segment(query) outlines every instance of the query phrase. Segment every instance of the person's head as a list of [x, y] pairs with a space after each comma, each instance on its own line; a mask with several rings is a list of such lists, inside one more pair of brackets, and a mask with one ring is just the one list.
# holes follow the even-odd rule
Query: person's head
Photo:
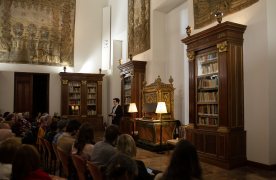
[[4, 118], [5, 118], [11, 113], [9, 112], [4, 112], [3, 117]]
[[136, 155], [137, 150], [136, 149], [136, 145], [134, 140], [131, 135], [125, 134], [121, 134], [118, 138], [117, 143], [117, 147], [118, 151], [129, 156], [130, 157], [135, 157]]
[[65, 130], [67, 124], [67, 120], [62, 120], [64, 119], [60, 120], [59, 120], [57, 124], [58, 131], [61, 132]]
[[81, 125], [79, 121], [75, 120], [69, 120], [69, 121], [66, 127], [66, 132], [70, 133], [72, 136], [75, 135], [78, 130], [80, 126]]
[[107, 166], [105, 173], [108, 180], [133, 180], [138, 173], [138, 169], [136, 163], [133, 159], [126, 155], [121, 153], [118, 153], [112, 157]]
[[118, 126], [114, 125], [111, 125], [107, 127], [105, 131], [105, 136], [104, 134], [105, 138], [105, 141], [111, 144], [114, 144], [115, 140], [116, 141], [119, 134], [119, 130]]
[[113, 104], [115, 105], [119, 104], [120, 101], [119, 98], [113, 98]]
[[94, 134], [93, 125], [90, 123], [83, 123], [79, 129], [76, 140], [74, 145], [77, 150], [77, 153], [80, 154], [82, 152], [85, 145], [86, 144], [95, 144], [94, 138]]
[[38, 152], [36, 148], [32, 145], [24, 144], [16, 152], [14, 160], [12, 164], [12, 180], [20, 180], [25, 178], [29, 173], [34, 171], [38, 169], [40, 166], [40, 157]]
[[56, 121], [52, 121], [50, 125], [49, 124], [50, 128], [51, 133], [52, 132], [56, 132], [57, 130], [57, 126], [58, 122]]
[[11, 113], [7, 115], [5, 119], [7, 121], [15, 121], [16, 119], [16, 114], [15, 113]]
[[185, 140], [180, 140], [177, 144], [173, 153], [168, 167], [164, 175], [166, 178], [164, 179], [180, 179], [177, 177], [181, 177], [181, 179], [191, 179], [195, 178], [197, 179], [201, 179], [202, 173], [196, 149], [189, 141]]
[[18, 150], [21, 144], [19, 140], [14, 138], [9, 138], [5, 140], [0, 144], [0, 163], [8, 164], [12, 164], [14, 158], [17, 150]]

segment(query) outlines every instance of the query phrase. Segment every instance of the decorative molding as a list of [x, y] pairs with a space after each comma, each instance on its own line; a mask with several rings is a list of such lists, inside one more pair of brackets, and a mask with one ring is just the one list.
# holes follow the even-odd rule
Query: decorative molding
[[62, 84], [65, 85], [69, 84], [68, 83], [68, 80], [62, 80]]
[[195, 52], [193, 51], [187, 51], [188, 62], [189, 61], [193, 61], [195, 58]]
[[86, 85], [87, 83], [87, 81], [85, 80], [80, 81], [82, 82], [82, 85]]
[[217, 47], [219, 52], [223, 52], [227, 51], [227, 47], [228, 47], [227, 41], [223, 41], [225, 42], [219, 43], [218, 42]]

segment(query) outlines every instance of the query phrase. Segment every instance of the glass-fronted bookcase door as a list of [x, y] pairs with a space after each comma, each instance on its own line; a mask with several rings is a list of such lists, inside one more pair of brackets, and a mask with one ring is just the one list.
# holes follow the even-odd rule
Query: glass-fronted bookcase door
[[197, 97], [196, 104], [196, 122], [197, 126], [208, 127], [214, 127], [218, 126], [219, 120], [218, 112], [219, 110], [218, 106], [219, 102], [218, 93], [219, 88], [218, 87], [219, 83], [218, 66], [218, 55], [217, 50], [210, 50], [210, 51], [197, 54], [195, 58], [196, 62], [196, 99]]

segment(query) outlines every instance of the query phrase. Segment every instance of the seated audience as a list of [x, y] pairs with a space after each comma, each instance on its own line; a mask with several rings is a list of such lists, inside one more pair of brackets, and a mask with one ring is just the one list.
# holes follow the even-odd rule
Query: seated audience
[[92, 152], [90, 161], [92, 161], [95, 165], [100, 166], [105, 166], [113, 155], [117, 152], [117, 151], [114, 146], [115, 146], [117, 138], [119, 134], [119, 130], [118, 126], [114, 125], [111, 125], [107, 127], [105, 131], [104, 140], [96, 143], [94, 147]]
[[196, 148], [188, 141], [183, 139], [178, 142], [172, 155], [169, 165], [164, 173], [156, 175], [155, 180], [184, 180], [182, 179], [189, 180], [197, 180], [202, 179], [202, 172], [198, 158]]
[[57, 147], [61, 149], [69, 156], [71, 154], [72, 148], [73, 145], [76, 139], [76, 134], [80, 126], [81, 125], [79, 121], [75, 120], [69, 120], [69, 121], [66, 127], [66, 131], [60, 136], [57, 142]]
[[55, 120], [53, 120], [49, 126], [49, 127], [46, 131], [44, 138], [51, 143], [53, 141], [54, 137], [57, 133], [57, 121]]
[[92, 157], [91, 156], [95, 142], [94, 140], [94, 136], [93, 125], [90, 123], [83, 123], [80, 128], [78, 132], [77, 137], [73, 146], [72, 150], [72, 154], [77, 154], [81, 156], [86, 160], [88, 160]]
[[112, 157], [107, 165], [106, 172], [105, 170], [106, 179], [109, 180], [134, 180], [136, 175], [138, 174], [138, 171], [137, 166], [134, 160], [128, 156], [124, 154], [120, 153], [118, 153]]
[[21, 144], [19, 140], [14, 138], [10, 138], [5, 140], [0, 144], [0, 179], [3, 180], [9, 180], [11, 177], [12, 167], [12, 163], [14, 159], [16, 152], [19, 148]]
[[59, 120], [57, 124], [57, 132], [52, 141], [53, 144], [57, 144], [57, 141], [59, 138], [64, 132], [66, 128], [67, 124], [67, 120]]
[[15, 135], [10, 128], [9, 124], [5, 123], [6, 122], [1, 122], [0, 125], [0, 143], [5, 140], [9, 138], [14, 137]]
[[20, 147], [16, 153], [14, 160], [12, 164], [12, 172], [11, 179], [14, 180], [51, 180], [51, 179], [48, 174], [41, 169], [40, 168], [40, 157], [38, 152], [35, 146], [25, 144]]
[[[134, 140], [131, 135], [125, 134], [123, 134], [118, 137], [117, 146], [118, 151], [134, 159], [135, 159], [137, 150], [136, 147], [136, 145]], [[147, 170], [143, 161], [139, 160], [135, 160], [136, 163], [138, 168], [138, 173], [137, 177], [134, 178], [138, 180], [142, 179], [145, 180], [153, 179], [154, 176], [149, 174], [147, 171]]]
[[44, 138], [47, 127], [48, 122], [47, 124], [47, 122], [50, 117], [49, 115], [43, 115], [45, 116], [41, 116], [39, 120], [40, 123], [37, 136], [37, 143], [35, 143], [39, 146], [41, 142], [40, 143], [40, 138]]
[[24, 118], [22, 113], [18, 113], [17, 115], [17, 119], [16, 117], [13, 126], [12, 124], [12, 129], [15, 134], [19, 137], [23, 137], [27, 131], [28, 132], [31, 128], [31, 123], [27, 120]]

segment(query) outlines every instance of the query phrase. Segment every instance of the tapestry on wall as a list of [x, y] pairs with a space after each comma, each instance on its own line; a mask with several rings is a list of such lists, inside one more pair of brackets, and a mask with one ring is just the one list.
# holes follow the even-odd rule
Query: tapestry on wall
[[214, 15], [214, 12], [218, 11], [218, 10], [223, 12], [224, 16], [238, 11], [247, 7], [257, 2], [259, 0], [195, 0], [193, 1], [194, 13], [194, 28], [197, 29], [209, 24], [215, 21], [216, 19]]
[[48, 65], [62, 65], [66, 64], [72, 66], [74, 65], [73, 57], [74, 43], [74, 34], [75, 12], [76, 0], [0, 0], [0, 62], [9, 63], [39, 64]]
[[150, 0], [129, 0], [128, 3], [128, 54], [133, 56], [146, 51], [146, 50], [150, 49]]

